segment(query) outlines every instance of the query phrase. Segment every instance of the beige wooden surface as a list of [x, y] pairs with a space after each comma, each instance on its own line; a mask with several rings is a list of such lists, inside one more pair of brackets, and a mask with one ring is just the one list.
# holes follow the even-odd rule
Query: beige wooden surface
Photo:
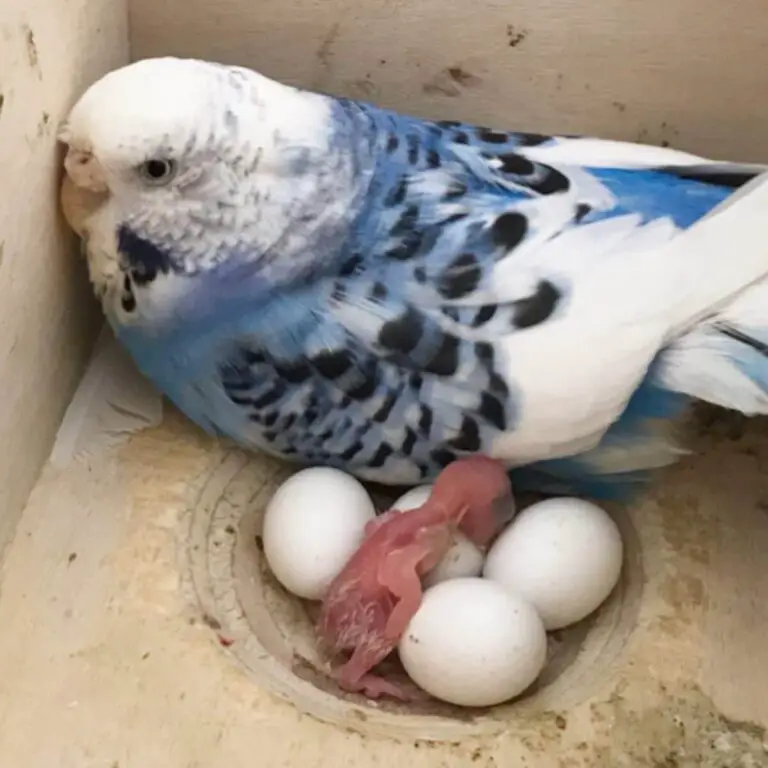
[[0, 0], [0, 341], [0, 442], [4, 446], [0, 453], [0, 558], [52, 443], [56, 428], [81, 374], [91, 342], [101, 322], [91, 298], [84, 267], [73, 266], [74, 243], [57, 210], [60, 155], [55, 138], [57, 125], [82, 89], [97, 76], [128, 59], [127, 9], [121, 0]]
[[598, 0], [589, 3], [576, 0], [474, 0], [163, 0], [130, 0], [133, 57], [170, 54], [211, 58], [250, 66], [276, 78], [438, 117], [463, 118], [505, 127], [564, 132], [584, 132], [675, 146], [733, 160], [768, 160], [768, 102], [762, 97], [768, 88], [768, 14], [764, 0]]
[[[199, 547], [209, 549], [209, 586], [218, 591], [216, 528], [226, 515], [252, 515], [259, 504], [258, 490], [275, 480], [275, 466], [251, 461], [206, 439], [173, 412], [162, 428], [136, 436], [116, 460], [46, 472], [31, 499], [6, 562], [0, 599], [0, 765], [30, 768], [235, 768], [240, 766], [330, 768], [400, 765], [429, 768], [464, 766], [527, 766], [531, 768], [695, 768], [768, 766], [768, 662], [765, 552], [768, 548], [768, 448], [764, 423], [748, 426], [727, 416], [700, 428], [696, 446], [704, 452], [664, 477], [654, 497], [621, 517], [630, 552], [619, 606], [613, 601], [590, 628], [581, 650], [553, 682], [528, 701], [508, 708], [496, 722], [434, 719], [382, 714], [357, 703], [324, 710], [337, 724], [325, 724], [272, 695], [259, 668], [250, 671], [238, 661], [251, 638], [238, 634], [228, 649], [219, 644], [233, 626], [225, 588], [214, 597], [190, 590], [190, 560], [200, 562]], [[256, 551], [248, 524], [230, 528], [222, 528], [254, 557]], [[443, 738], [431, 744], [419, 736]]]

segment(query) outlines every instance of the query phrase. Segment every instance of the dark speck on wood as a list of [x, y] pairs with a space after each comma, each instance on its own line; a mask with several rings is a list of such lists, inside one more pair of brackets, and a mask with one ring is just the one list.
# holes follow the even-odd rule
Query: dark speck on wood
[[513, 48], [524, 42], [528, 35], [528, 30], [524, 29], [520, 29], [511, 24], [508, 24], [506, 30], [508, 45]]
[[201, 617], [204, 624], [215, 631], [221, 630], [221, 623], [214, 617], [209, 614], [205, 614]]
[[38, 76], [41, 76], [37, 46], [35, 40], [35, 36], [33, 31], [29, 26], [25, 25], [22, 29], [24, 31], [27, 55], [29, 66], [37, 72]]

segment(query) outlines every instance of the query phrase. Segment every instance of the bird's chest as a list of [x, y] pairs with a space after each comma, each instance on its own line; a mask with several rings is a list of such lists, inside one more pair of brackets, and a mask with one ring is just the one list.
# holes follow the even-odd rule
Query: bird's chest
[[372, 481], [396, 484], [411, 484], [430, 479], [460, 454], [482, 450], [490, 437], [480, 427], [480, 417], [468, 416], [481, 400], [481, 393], [455, 379], [433, 382], [417, 373], [367, 353], [355, 355], [352, 347], [313, 345], [310, 337], [292, 334], [300, 340], [293, 354], [284, 354], [288, 346], [255, 328], [252, 323], [248, 329], [232, 328], [209, 334], [189, 333], [171, 340], [124, 331], [119, 335], [143, 371], [170, 400], [192, 420], [211, 433], [229, 437], [242, 446], [256, 448], [303, 463], [337, 466]]

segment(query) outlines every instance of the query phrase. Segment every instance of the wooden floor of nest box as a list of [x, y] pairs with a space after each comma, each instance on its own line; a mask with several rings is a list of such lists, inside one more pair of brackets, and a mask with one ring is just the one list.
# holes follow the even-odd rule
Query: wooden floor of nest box
[[160, 428], [140, 433], [113, 455], [59, 470], [48, 467], [32, 496], [6, 562], [0, 602], [0, 676], [0, 764], [12, 766], [142, 768], [230, 768], [257, 759], [261, 766], [372, 767], [391, 763], [419, 767], [524, 765], [534, 768], [689, 766], [712, 768], [768, 765], [768, 645], [765, 641], [768, 585], [768, 443], [763, 422], [707, 411], [690, 429], [698, 453], [659, 477], [650, 498], [616, 515], [627, 543], [626, 571], [616, 596], [565, 645], [558, 668], [524, 700], [489, 712], [411, 711], [338, 697], [311, 662], [310, 622], [301, 608], [266, 583], [256, 542], [260, 509], [287, 469], [208, 439], [171, 410]]

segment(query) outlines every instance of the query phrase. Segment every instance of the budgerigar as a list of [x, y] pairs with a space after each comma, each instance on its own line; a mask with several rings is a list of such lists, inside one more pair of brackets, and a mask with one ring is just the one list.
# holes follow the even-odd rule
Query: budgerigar
[[84, 239], [91, 279], [116, 336], [159, 389], [200, 427], [245, 446], [308, 464], [334, 465], [367, 480], [404, 486], [430, 480], [457, 457], [482, 453], [507, 463], [517, 488], [600, 497], [623, 495], [680, 453], [665, 426], [694, 398], [752, 414], [768, 413], [768, 215], [768, 208], [753, 205], [727, 235], [695, 240], [695, 247], [674, 249], [707, 214], [761, 174], [763, 167], [711, 161], [673, 150], [597, 139], [538, 135], [408, 117], [361, 102], [298, 90], [244, 68], [164, 57], [140, 61], [105, 75], [79, 99], [62, 128], [68, 193], [88, 212], [69, 219]]

